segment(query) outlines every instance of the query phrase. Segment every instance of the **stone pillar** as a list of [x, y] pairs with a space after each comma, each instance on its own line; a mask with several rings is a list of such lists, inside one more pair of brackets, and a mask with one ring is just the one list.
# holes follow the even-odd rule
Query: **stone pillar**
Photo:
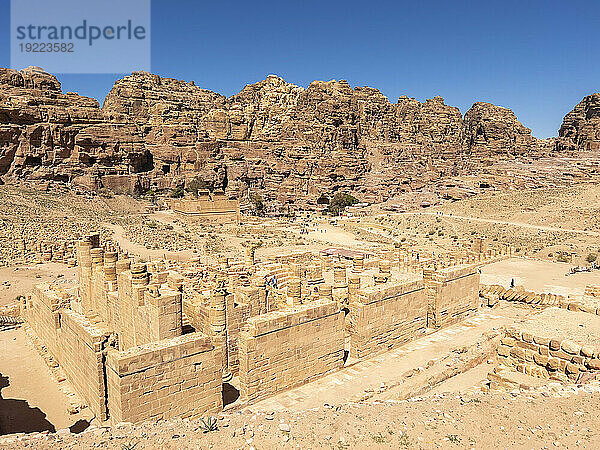
[[357, 299], [358, 298], [358, 294], [360, 290], [361, 284], [361, 278], [358, 276], [352, 276], [349, 278], [348, 289], [348, 301], [351, 302]]
[[253, 267], [255, 263], [255, 249], [253, 246], [249, 246], [245, 248], [245, 262], [246, 266], [251, 267]]
[[390, 275], [391, 273], [391, 262], [388, 260], [380, 260], [379, 263], [379, 273], [385, 275]]
[[341, 267], [335, 267], [334, 270], [333, 298], [337, 301], [340, 307], [346, 306], [348, 302], [348, 286], [346, 278], [346, 269]]
[[132, 292], [134, 300], [134, 304], [138, 306], [144, 306], [144, 292], [149, 283], [149, 274], [147, 271], [147, 265], [144, 263], [136, 263], [131, 266], [132, 286]]
[[323, 276], [322, 271], [320, 265], [313, 265], [315, 264], [308, 266], [307, 271], [307, 281], [309, 285], [313, 285], [318, 284], [323, 282]]
[[297, 277], [293, 277], [288, 280], [287, 295], [288, 299], [287, 300], [288, 305], [292, 306], [296, 306], [302, 304], [302, 298], [301, 279]]
[[269, 308], [267, 292], [265, 279], [261, 276], [256, 276], [258, 277], [253, 278], [253, 284], [258, 291], [257, 307], [257, 311], [252, 314], [254, 315], [264, 314], [269, 312]]
[[296, 277], [302, 279], [304, 278], [304, 268], [301, 264], [295, 263], [290, 263], [289, 266], [293, 277]]
[[364, 256], [358, 256], [354, 258], [353, 259], [353, 266], [352, 271], [356, 273], [360, 273], [364, 271]]
[[332, 286], [328, 285], [321, 285], [319, 288], [319, 297], [321, 300], [328, 301], [333, 301]]
[[226, 309], [226, 291], [223, 289], [214, 289], [211, 295], [211, 301], [209, 315], [211, 330], [215, 340], [215, 345], [222, 345], [222, 382], [229, 382], [233, 377], [229, 369], [228, 364], [227, 324], [226, 321], [227, 316]]

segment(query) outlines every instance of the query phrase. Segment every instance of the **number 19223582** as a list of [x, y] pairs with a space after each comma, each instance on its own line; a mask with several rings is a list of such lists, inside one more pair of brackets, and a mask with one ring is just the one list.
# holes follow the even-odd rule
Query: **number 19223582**
[[62, 53], [70, 53], [74, 52], [74, 43], [39, 43], [35, 42], [33, 43], [20, 43], [19, 46], [21, 52], [35, 52]]

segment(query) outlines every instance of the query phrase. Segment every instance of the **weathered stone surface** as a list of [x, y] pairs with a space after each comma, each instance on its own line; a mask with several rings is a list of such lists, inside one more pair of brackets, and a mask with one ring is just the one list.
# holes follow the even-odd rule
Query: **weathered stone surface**
[[[535, 154], [543, 147], [508, 109], [477, 102], [463, 118], [459, 110], [438, 97], [422, 102], [403, 96], [394, 105], [379, 90], [368, 87], [352, 87], [344, 80], [314, 81], [307, 89], [288, 83], [273, 74], [229, 98], [198, 87], [194, 83], [167, 78], [145, 72], [136, 72], [116, 82], [101, 108], [96, 100], [70, 93], [64, 94], [57, 79], [38, 68], [30, 68], [20, 72], [0, 68], [0, 175], [5, 178], [46, 179], [69, 181], [94, 189], [106, 188], [120, 193], [146, 189], [171, 189], [197, 178], [210, 188], [224, 188], [229, 196], [241, 197], [254, 189], [275, 205], [298, 202], [315, 203], [317, 198], [341, 190], [354, 193], [363, 201], [381, 201], [400, 193], [418, 190], [439, 179], [470, 173], [474, 156]], [[444, 194], [449, 198], [460, 198], [465, 192], [448, 188]]]
[[467, 147], [472, 153], [497, 154], [526, 154], [538, 151], [540, 146], [537, 139], [531, 136], [531, 130], [523, 126], [517, 119], [514, 113], [509, 109], [483, 102], [476, 102], [464, 117], [466, 142]]
[[581, 102], [574, 107], [574, 109], [565, 116], [561, 127], [559, 131], [559, 138], [557, 142], [557, 146], [558, 150], [583, 150], [592, 151], [600, 149], [600, 93], [594, 93], [583, 98]]

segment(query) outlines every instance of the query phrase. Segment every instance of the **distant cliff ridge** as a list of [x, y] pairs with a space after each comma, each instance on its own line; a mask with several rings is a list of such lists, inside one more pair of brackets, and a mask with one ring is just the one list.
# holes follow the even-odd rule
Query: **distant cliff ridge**
[[422, 102], [403, 96], [394, 105], [377, 89], [366, 87], [353, 88], [345, 81], [314, 81], [306, 90], [272, 75], [228, 98], [186, 82], [138, 71], [116, 82], [101, 108], [96, 100], [71, 93], [62, 93], [58, 79], [38, 68], [20, 70], [0, 69], [0, 175], [5, 181], [13, 178], [70, 181], [93, 189], [104, 188], [119, 192], [149, 189], [172, 189], [198, 177], [207, 187], [224, 188], [230, 196], [243, 196], [250, 190], [261, 191], [267, 200], [285, 203], [303, 200], [313, 203], [320, 195], [342, 190], [356, 193], [364, 200], [380, 201], [405, 190], [411, 185], [468, 172], [474, 160], [520, 156], [536, 157], [555, 151], [598, 148], [600, 128], [600, 93], [587, 97], [566, 117], [556, 147], [553, 140], [537, 140], [517, 119], [511, 110], [479, 101], [463, 117], [457, 107], [447, 106], [441, 96]]

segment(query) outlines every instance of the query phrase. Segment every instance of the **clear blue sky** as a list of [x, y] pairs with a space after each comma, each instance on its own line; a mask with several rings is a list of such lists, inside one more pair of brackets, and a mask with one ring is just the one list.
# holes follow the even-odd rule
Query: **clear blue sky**
[[[464, 113], [476, 101], [485, 101], [511, 108], [522, 122], [539, 137], [555, 136], [563, 117], [583, 96], [600, 90], [600, 58], [597, 51], [600, 38], [600, 1], [574, 0], [432, 1], [292, 1], [247, 1], [152, 0], [152, 71], [162, 76], [195, 81], [197, 85], [227, 95], [237, 93], [244, 85], [262, 80], [271, 72], [305, 88], [312, 80], [345, 79], [353, 86], [370, 86], [378, 88], [394, 103], [401, 94], [423, 100], [439, 94]], [[108, 75], [58, 75], [65, 91], [72, 91], [103, 100], [115, 80], [124, 74]], [[9, 67], [9, 0], [0, 0], [0, 67]]]

